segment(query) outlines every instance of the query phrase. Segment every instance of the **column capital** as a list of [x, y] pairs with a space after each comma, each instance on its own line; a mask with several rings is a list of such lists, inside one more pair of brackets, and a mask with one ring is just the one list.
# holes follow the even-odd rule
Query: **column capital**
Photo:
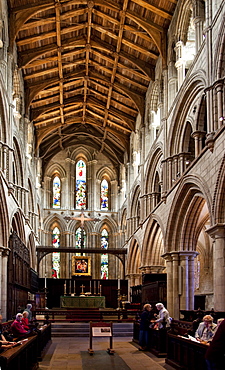
[[210, 236], [211, 237], [214, 239], [225, 238], [225, 224], [223, 223], [218, 223], [214, 225], [206, 230], [206, 231]]

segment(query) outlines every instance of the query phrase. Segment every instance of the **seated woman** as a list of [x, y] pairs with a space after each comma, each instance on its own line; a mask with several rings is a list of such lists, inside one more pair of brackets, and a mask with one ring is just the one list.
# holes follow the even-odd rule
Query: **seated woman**
[[0, 352], [1, 352], [6, 349], [11, 348], [15, 345], [16, 345], [16, 342], [8, 341], [6, 339], [2, 331], [2, 315], [0, 315]]
[[30, 331], [25, 329], [22, 323], [22, 321], [23, 315], [21, 313], [17, 313], [16, 318], [12, 324], [11, 327], [12, 332], [14, 337], [19, 339], [27, 337], [30, 335]]
[[195, 337], [198, 341], [202, 342], [207, 343], [211, 342], [214, 335], [216, 331], [217, 325], [218, 324], [213, 323], [213, 317], [210, 315], [205, 315], [203, 318], [203, 322], [200, 323], [195, 333]]
[[24, 311], [22, 315], [23, 315], [23, 316], [21, 321], [25, 330], [29, 330], [30, 329], [29, 326], [29, 322], [28, 317], [29, 313], [26, 311]]

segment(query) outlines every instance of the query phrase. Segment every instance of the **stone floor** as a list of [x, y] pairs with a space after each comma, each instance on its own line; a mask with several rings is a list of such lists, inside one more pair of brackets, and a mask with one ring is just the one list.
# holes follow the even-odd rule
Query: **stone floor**
[[61, 337], [54, 338], [45, 355], [42, 362], [39, 363], [39, 370], [113, 370], [111, 369], [120, 370], [145, 370], [149, 369], [154, 370], [160, 370], [164, 369], [171, 370], [173, 368], [166, 364], [164, 358], [158, 358], [148, 352], [142, 352], [138, 350], [138, 346], [134, 343], [130, 337], [117, 337], [113, 338], [113, 349], [116, 353], [114, 355], [110, 355], [106, 352], [109, 347], [109, 338], [105, 338], [97, 337], [93, 338], [93, 346], [94, 354], [92, 355], [88, 354], [89, 342], [89, 338], [85, 337]]

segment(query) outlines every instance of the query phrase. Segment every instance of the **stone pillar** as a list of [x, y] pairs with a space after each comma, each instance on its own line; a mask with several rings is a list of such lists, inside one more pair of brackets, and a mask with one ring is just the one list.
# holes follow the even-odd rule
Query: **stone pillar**
[[224, 122], [223, 111], [223, 90], [224, 84], [223, 86], [223, 81], [218, 81], [215, 87], [216, 94], [217, 100], [217, 119], [215, 123], [215, 130], [219, 128], [223, 123]]
[[179, 299], [178, 290], [178, 270], [179, 260], [179, 256], [178, 252], [173, 252], [171, 253], [172, 263], [172, 270], [173, 288], [173, 300], [174, 314], [174, 318], [175, 318], [179, 319], [180, 315]]
[[177, 68], [178, 82], [178, 90], [179, 90], [185, 78], [185, 62], [183, 58], [183, 41], [178, 41], [176, 44], [175, 50], [176, 52], [176, 56], [177, 62], [176, 60], [175, 67]]
[[174, 62], [172, 61], [170, 61], [168, 65], [168, 108], [170, 108], [176, 96], [177, 90], [177, 74]]
[[1, 293], [1, 302], [0, 300], [1, 306], [1, 313], [3, 317], [3, 319], [6, 319], [7, 315], [7, 268], [8, 256], [10, 251], [9, 248], [5, 247], [0, 247], [0, 251], [1, 255], [0, 254], [1, 259], [0, 268], [1, 269], [0, 273], [0, 277], [1, 283], [0, 281]]
[[225, 311], [225, 224], [219, 223], [208, 229], [207, 228], [207, 233], [214, 239], [213, 250], [213, 270], [214, 274], [213, 278], [214, 294], [214, 307], [215, 311]]
[[195, 131], [190, 135], [194, 138], [195, 144], [195, 157], [197, 157], [200, 153], [202, 149], [202, 140], [206, 133], [203, 131]]
[[169, 312], [171, 317], [174, 317], [174, 313], [173, 298], [173, 276], [172, 272], [173, 270], [172, 261], [170, 253], [167, 253], [162, 256], [166, 261], [167, 280], [167, 308]]

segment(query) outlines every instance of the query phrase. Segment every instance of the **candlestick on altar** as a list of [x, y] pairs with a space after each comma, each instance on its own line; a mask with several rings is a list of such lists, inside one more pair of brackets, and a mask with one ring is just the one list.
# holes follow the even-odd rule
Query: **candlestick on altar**
[[90, 293], [91, 291], [91, 279], [90, 281]]
[[120, 278], [118, 278], [118, 291], [120, 288]]
[[100, 283], [100, 297], [102, 294], [102, 285]]
[[74, 296], [75, 294], [75, 279], [74, 281]]
[[99, 295], [100, 284], [99, 280], [98, 283], [98, 293]]
[[64, 288], [64, 295], [66, 295], [66, 281], [65, 279]]
[[94, 295], [96, 295], [96, 281], [94, 281]]
[[69, 286], [69, 293], [71, 296], [71, 281], [70, 279]]

